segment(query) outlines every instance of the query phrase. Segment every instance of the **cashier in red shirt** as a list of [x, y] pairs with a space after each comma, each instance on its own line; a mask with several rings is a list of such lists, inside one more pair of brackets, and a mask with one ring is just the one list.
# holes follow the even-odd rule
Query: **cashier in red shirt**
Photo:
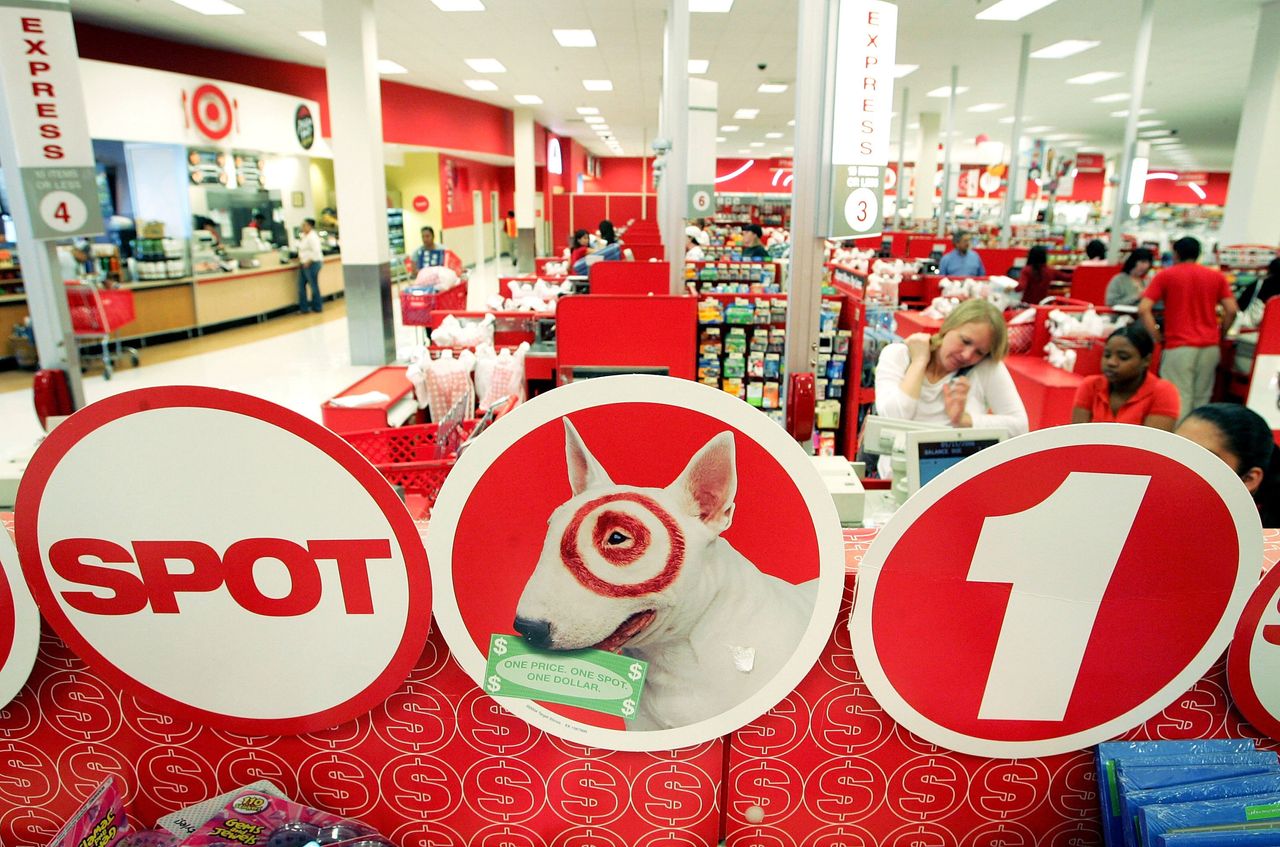
[[1180, 401], [1178, 391], [1173, 384], [1154, 375], [1149, 371], [1154, 344], [1146, 330], [1138, 324], [1130, 324], [1115, 331], [1107, 339], [1102, 360], [1102, 374], [1086, 377], [1076, 393], [1072, 417], [1072, 423], [1111, 422], [1143, 425], [1171, 432], [1179, 415]]

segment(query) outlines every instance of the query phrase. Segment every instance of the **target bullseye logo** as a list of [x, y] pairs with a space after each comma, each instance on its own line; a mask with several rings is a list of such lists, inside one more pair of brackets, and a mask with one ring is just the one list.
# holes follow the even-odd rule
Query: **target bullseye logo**
[[233, 106], [226, 94], [219, 88], [211, 84], [203, 84], [196, 89], [192, 96], [191, 103], [192, 119], [201, 133], [211, 140], [220, 140], [227, 137], [233, 129]]
[[0, 707], [5, 706], [24, 686], [34, 665], [39, 643], [40, 629], [38, 613], [21, 571], [17, 552], [6, 530], [0, 526]]
[[1275, 739], [1280, 739], [1280, 566], [1274, 566], [1257, 586], [1237, 625], [1228, 660], [1228, 681], [1236, 706], [1255, 728]]
[[[561, 540], [561, 551], [568, 570], [586, 588], [607, 597], [635, 597], [660, 591], [670, 585], [679, 574], [684, 560], [685, 540], [676, 520], [653, 499], [637, 493], [623, 493], [597, 498], [581, 506], [565, 530]], [[592, 558], [599, 557], [608, 568], [624, 569], [642, 559], [650, 548], [652, 535], [646, 519], [658, 522], [665, 537], [668, 551], [663, 569], [655, 575], [631, 582], [623, 575], [604, 580], [594, 572], [582, 552], [583, 536], [589, 531]], [[637, 511], [602, 508], [613, 504], [635, 504], [641, 508]]]

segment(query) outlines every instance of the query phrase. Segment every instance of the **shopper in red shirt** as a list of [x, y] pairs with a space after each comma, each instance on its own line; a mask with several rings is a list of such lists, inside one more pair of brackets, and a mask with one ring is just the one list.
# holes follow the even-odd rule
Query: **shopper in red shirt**
[[1043, 246], [1038, 245], [1030, 248], [1026, 258], [1026, 262], [1019, 276], [1017, 290], [1021, 292], [1022, 301], [1030, 306], [1039, 303], [1049, 296], [1050, 286], [1059, 278], [1056, 270], [1048, 265], [1047, 249]]
[[[1195, 238], [1185, 237], [1172, 244], [1178, 264], [1156, 274], [1139, 303], [1139, 312], [1142, 322], [1156, 343], [1164, 342], [1160, 373], [1177, 387], [1181, 400], [1180, 417], [1210, 400], [1220, 356], [1219, 342], [1234, 320], [1238, 308], [1229, 284], [1220, 272], [1199, 265], [1200, 244]], [[1155, 321], [1154, 305], [1164, 301], [1164, 336]], [[1216, 312], [1219, 305], [1224, 309], [1221, 320]]]
[[1180, 410], [1180, 398], [1173, 384], [1149, 372], [1154, 345], [1149, 333], [1140, 325], [1130, 324], [1115, 331], [1107, 338], [1102, 361], [1102, 374], [1087, 377], [1076, 392], [1071, 423], [1112, 422], [1143, 425], [1172, 432]]

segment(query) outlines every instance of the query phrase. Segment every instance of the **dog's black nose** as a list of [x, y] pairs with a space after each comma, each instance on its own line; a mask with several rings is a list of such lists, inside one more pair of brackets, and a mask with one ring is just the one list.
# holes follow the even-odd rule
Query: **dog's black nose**
[[525, 618], [517, 617], [514, 622], [514, 629], [534, 647], [547, 647], [550, 642], [550, 623], [545, 620], [532, 620]]

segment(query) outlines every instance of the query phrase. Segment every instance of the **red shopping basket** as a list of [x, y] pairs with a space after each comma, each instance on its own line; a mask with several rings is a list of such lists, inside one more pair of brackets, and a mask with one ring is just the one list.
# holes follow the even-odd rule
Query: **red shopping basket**
[[465, 310], [467, 301], [468, 283], [464, 278], [455, 286], [444, 291], [419, 293], [407, 290], [400, 293], [402, 323], [407, 326], [429, 326], [430, 312], [438, 310]]
[[464, 420], [447, 436], [444, 444], [438, 441], [440, 427], [438, 423], [376, 429], [342, 433], [343, 438], [374, 465], [419, 462], [449, 458], [476, 426], [477, 420]]
[[66, 283], [66, 290], [73, 333], [78, 336], [93, 337], [107, 336], [135, 320], [134, 296], [132, 290], [107, 290], [88, 283]]

